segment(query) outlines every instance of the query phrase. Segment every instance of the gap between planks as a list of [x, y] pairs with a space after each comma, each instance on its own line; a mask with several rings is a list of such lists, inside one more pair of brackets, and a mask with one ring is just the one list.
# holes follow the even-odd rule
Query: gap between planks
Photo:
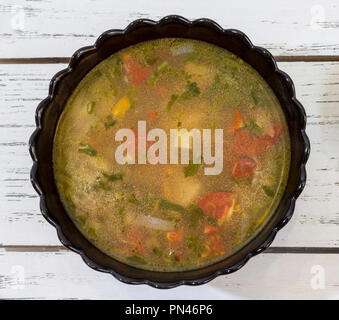
[[[0, 58], [0, 64], [61, 64], [68, 63], [71, 57], [36, 57], [38, 58]], [[327, 55], [327, 56], [323, 55], [317, 56], [308, 55], [306, 56], [275, 56], [276, 62], [339, 62], [339, 56], [336, 55], [332, 56]]]
[[[270, 247], [263, 251], [263, 253], [270, 254], [339, 254], [339, 247]], [[59, 246], [44, 246], [34, 245], [30, 246], [20, 245], [11, 245], [1, 246], [0, 244], [0, 251], [13, 252], [61, 252], [59, 251], [66, 252], [71, 252], [71, 250], [61, 245]]]

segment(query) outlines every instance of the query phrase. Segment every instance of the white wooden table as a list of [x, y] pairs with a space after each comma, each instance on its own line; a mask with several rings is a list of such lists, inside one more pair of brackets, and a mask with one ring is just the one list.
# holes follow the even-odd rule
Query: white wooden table
[[[38, 1], [0, 0], [0, 298], [139, 299], [147, 298], [158, 299], [274, 299], [339, 299], [339, 4], [337, 0], [315, 1], [304, 0], [264, 1], [223, 1], [173, 0], [169, 1], [141, 0], [129, 1], [105, 0], [101, 1], [79, 0]], [[307, 166], [308, 176], [307, 186], [297, 204], [294, 216], [291, 221], [277, 236], [270, 250], [254, 258], [239, 272], [218, 278], [204, 286], [196, 287], [181, 287], [170, 290], [158, 290], [145, 286], [133, 286], [122, 284], [109, 275], [96, 272], [86, 266], [78, 255], [69, 251], [61, 246], [53, 227], [48, 224], [40, 214], [38, 198], [29, 181], [31, 162], [28, 152], [28, 139], [34, 128], [34, 112], [39, 101], [47, 95], [49, 79], [58, 71], [64, 68], [68, 59], [76, 49], [93, 43], [102, 32], [111, 28], [123, 28], [134, 19], [141, 18], [158, 19], [168, 14], [179, 14], [191, 19], [203, 17], [212, 18], [224, 27], [240, 29], [246, 33], [255, 44], [268, 48], [278, 59], [280, 68], [290, 74], [295, 83], [297, 96], [304, 106], [308, 116], [307, 132], [312, 144], [311, 155]]]

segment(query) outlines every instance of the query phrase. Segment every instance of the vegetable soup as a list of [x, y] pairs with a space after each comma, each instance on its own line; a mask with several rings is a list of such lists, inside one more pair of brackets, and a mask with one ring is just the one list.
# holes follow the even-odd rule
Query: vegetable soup
[[[85, 237], [104, 253], [124, 263], [143, 269], [168, 272], [197, 269], [224, 259], [242, 247], [256, 235], [274, 212], [285, 189], [290, 163], [290, 142], [287, 125], [280, 104], [270, 87], [253, 68], [238, 57], [224, 49], [202, 41], [174, 38], [167, 38], [139, 43], [115, 53], [92, 69], [82, 80], [68, 100], [57, 127], [54, 143], [53, 156], [55, 179], [61, 200], [68, 214]], [[146, 130], [161, 129], [167, 139], [162, 151], [154, 146], [160, 139], [148, 139], [148, 135], [140, 134], [140, 122], [147, 125]], [[222, 170], [208, 175], [206, 169], [214, 165], [206, 159], [209, 150], [211, 158], [221, 153]], [[194, 130], [201, 135], [197, 145], [203, 152], [197, 157], [194, 152], [194, 138], [182, 139]], [[170, 145], [178, 143], [179, 162], [170, 163]], [[116, 136], [122, 128], [133, 134], [132, 145]], [[155, 157], [166, 153], [168, 162], [154, 163], [148, 161], [152, 151]], [[126, 160], [124, 164], [117, 161], [116, 152], [125, 143], [126, 148], [122, 153]], [[222, 144], [217, 144], [217, 132], [221, 132]], [[177, 134], [173, 143], [170, 131]], [[133, 160], [142, 158], [147, 160], [142, 163]], [[189, 157], [180, 162], [184, 153]], [[205, 140], [208, 131], [211, 139]]]

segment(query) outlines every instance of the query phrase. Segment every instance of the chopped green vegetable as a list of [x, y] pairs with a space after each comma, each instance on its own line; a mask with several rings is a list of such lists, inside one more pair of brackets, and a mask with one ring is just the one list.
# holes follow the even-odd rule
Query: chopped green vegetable
[[231, 176], [230, 179], [230, 180], [238, 185], [240, 184], [238, 180], [239, 179], [234, 178], [236, 177]]
[[98, 179], [98, 181], [93, 185], [93, 189], [96, 190], [101, 189], [106, 191], [110, 191], [111, 189], [111, 185], [105, 181]]
[[148, 65], [152, 66], [156, 64], [156, 63], [159, 59], [159, 57], [146, 57], [145, 60]]
[[169, 62], [165, 61], [163, 62], [158, 66], [157, 70], [160, 71], [165, 70], [168, 65], [168, 63]]
[[196, 175], [201, 165], [201, 163], [199, 164], [194, 164], [191, 160], [188, 165], [183, 167], [184, 176], [185, 178], [188, 177]]
[[184, 79], [188, 81], [188, 79], [189, 81], [192, 77], [193, 76], [184, 70], [180, 70], [182, 71], [180, 72], [184, 78]]
[[186, 243], [187, 247], [193, 251], [197, 256], [200, 256], [203, 251], [204, 247], [201, 245], [200, 240], [198, 235], [190, 235], [187, 239]]
[[192, 204], [192, 205], [189, 206], [187, 210], [187, 214], [189, 221], [189, 226], [193, 228], [195, 228], [198, 224], [200, 220], [205, 218], [206, 216], [202, 209], [198, 206]]
[[125, 212], [125, 207], [120, 207], [118, 211], [119, 221], [121, 228], [124, 233], [125, 230], [125, 218], [124, 220]]
[[197, 97], [200, 93], [200, 89], [197, 84], [196, 82], [192, 82], [188, 81], [187, 83], [185, 92], [181, 95], [181, 99], [185, 100], [190, 99], [194, 97]]
[[178, 204], [162, 199], [160, 199], [158, 203], [159, 208], [163, 209], [177, 212], [181, 213], [185, 213], [186, 212], [185, 208]]
[[261, 135], [263, 132], [263, 128], [258, 125], [254, 119], [251, 119], [247, 122], [246, 122], [243, 128], [245, 130], [247, 130], [257, 135]]
[[131, 194], [127, 201], [130, 203], [137, 205], [141, 204], [140, 203], [140, 202], [136, 197], [134, 193], [132, 194]]
[[162, 256], [162, 251], [156, 247], [154, 247], [152, 251], [153, 251], [154, 254], [160, 257]]
[[88, 114], [91, 114], [92, 113], [94, 108], [96, 104], [96, 102], [94, 101], [90, 102], [87, 104], [87, 110]]
[[78, 151], [79, 153], [83, 153], [88, 155], [91, 156], [95, 156], [97, 155], [97, 151], [94, 147], [89, 144], [80, 143], [79, 146]]
[[164, 61], [158, 66], [156, 70], [154, 70], [149, 78], [146, 82], [146, 83], [150, 83], [153, 87], [155, 87], [157, 82], [160, 77], [161, 76], [169, 72], [171, 69], [169, 66], [167, 61]]
[[106, 130], [107, 130], [111, 127], [113, 127], [116, 123], [117, 121], [113, 115], [110, 115], [106, 117], [106, 120], [104, 124]]
[[123, 174], [120, 173], [116, 174], [111, 174], [103, 173], [103, 175], [108, 181], [113, 182], [120, 180], [123, 180]]
[[170, 99], [167, 105], [167, 111], [170, 111], [172, 106], [173, 106], [174, 103], [178, 100], [179, 96], [176, 94], [172, 94]]
[[135, 255], [131, 256], [130, 256], [126, 258], [126, 260], [132, 263], [140, 264], [143, 265], [148, 263], [145, 260], [139, 256]]
[[213, 225], [217, 225], [217, 219], [214, 218], [210, 216], [207, 216], [206, 220], [209, 221], [207, 222]]
[[101, 174], [103, 175], [96, 178], [96, 182], [93, 186], [94, 189], [96, 190], [101, 189], [107, 191], [111, 190], [111, 183], [116, 181], [120, 181], [123, 180], [123, 174], [120, 173], [116, 174], [108, 174], [104, 172]]
[[100, 70], [96, 70], [93, 74], [93, 76], [98, 78], [102, 76], [103, 74]]
[[262, 188], [265, 193], [268, 197], [274, 197], [275, 193], [269, 186], [263, 185]]
[[211, 84], [210, 90], [211, 90], [215, 93], [220, 89], [227, 89], [229, 88], [229, 84], [226, 82], [221, 80], [221, 76], [218, 74], [216, 74], [213, 81], [212, 86]]
[[117, 57], [114, 61], [112, 65], [112, 72], [114, 76], [115, 77], [117, 78], [121, 76], [122, 74], [122, 60], [121, 56], [117, 56]]
[[97, 235], [96, 230], [92, 227], [90, 227], [86, 230], [88, 230], [88, 233], [92, 239], [96, 239], [97, 237]]

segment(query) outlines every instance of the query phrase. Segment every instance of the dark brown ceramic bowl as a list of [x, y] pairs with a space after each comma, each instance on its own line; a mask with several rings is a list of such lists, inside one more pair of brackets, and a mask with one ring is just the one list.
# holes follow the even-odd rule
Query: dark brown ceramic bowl
[[[97, 270], [110, 273], [119, 280], [131, 284], [147, 284], [159, 288], [171, 288], [182, 284], [195, 285], [206, 283], [219, 275], [233, 272], [241, 268], [250, 258], [266, 249], [272, 242], [278, 230], [282, 228], [289, 220], [293, 213], [296, 199], [300, 194], [305, 184], [306, 179], [305, 164], [309, 154], [310, 144], [305, 132], [306, 117], [304, 109], [295, 96], [294, 86], [289, 76], [278, 69], [274, 58], [267, 50], [254, 46], [243, 32], [232, 29], [224, 30], [216, 23], [208, 19], [199, 19], [192, 22], [180, 16], [167, 16], [157, 22], [143, 19], [134, 21], [124, 30], [110, 30], [102, 34], [93, 46], [85, 47], [74, 53], [67, 68], [56, 74], [50, 82], [49, 95], [39, 105], [36, 112], [36, 129], [29, 141], [31, 156], [34, 162], [31, 172], [31, 180], [33, 185], [40, 197], [40, 205], [43, 216], [57, 229], [58, 236], [63, 245], [80, 254], [87, 265]], [[106, 255], [90, 243], [77, 229], [65, 211], [59, 197], [54, 178], [52, 159], [53, 140], [58, 120], [70, 95], [83, 77], [96, 65], [116, 51], [146, 40], [156, 39], [166, 37], [176, 37], [202, 40], [226, 49], [240, 57], [258, 71], [274, 91], [283, 109], [288, 125], [291, 142], [291, 165], [286, 189], [277, 208], [262, 230], [246, 245], [229, 257], [219, 262], [197, 270], [181, 272], [155, 272], [138, 269], [120, 262]]]

